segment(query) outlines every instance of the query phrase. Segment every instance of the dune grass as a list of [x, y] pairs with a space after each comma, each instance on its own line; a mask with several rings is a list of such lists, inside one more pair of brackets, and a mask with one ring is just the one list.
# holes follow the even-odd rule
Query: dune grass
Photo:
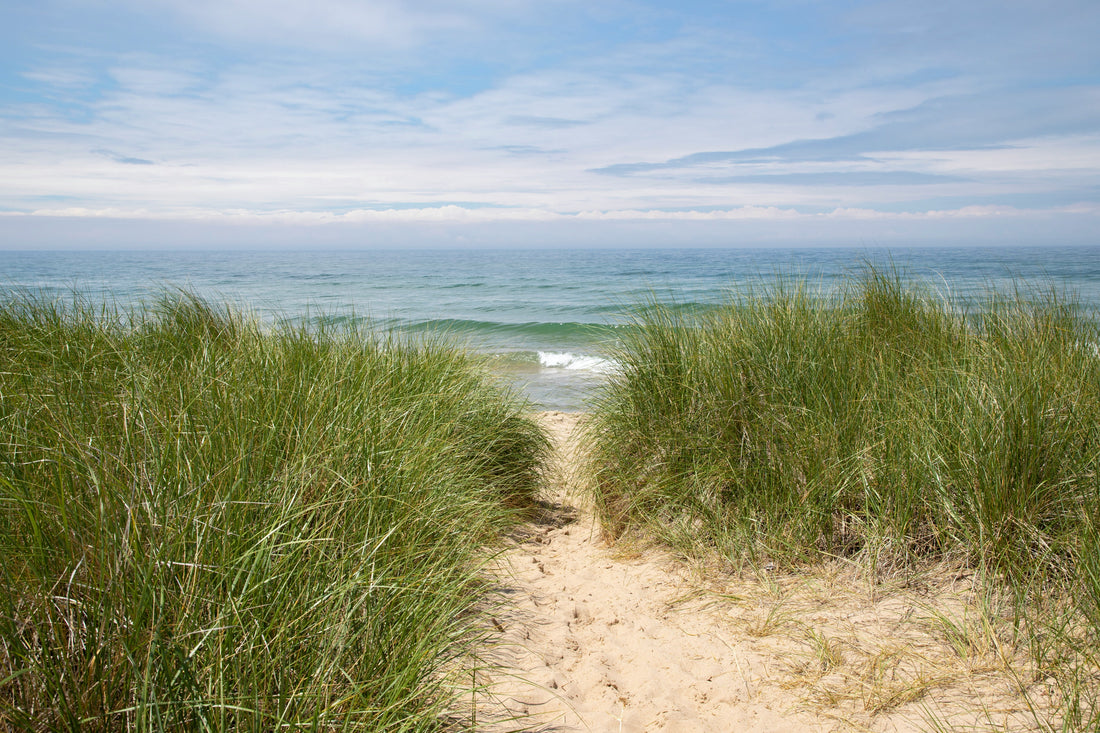
[[477, 572], [485, 550], [532, 500], [547, 442], [518, 400], [488, 383], [471, 357], [428, 338], [412, 343], [331, 327], [311, 332], [285, 324], [268, 330], [240, 313], [180, 292], [131, 314], [81, 301], [59, 304], [16, 293], [0, 305], [0, 669], [0, 728], [43, 731], [150, 730], [436, 730], [455, 724], [457, 691], [469, 682], [483, 628], [478, 616], [485, 590]]
[[963, 313], [929, 288], [907, 284], [898, 273], [868, 269], [832, 295], [823, 296], [805, 283], [789, 279], [736, 298], [717, 312], [694, 315], [653, 302], [637, 310], [636, 327], [613, 356], [622, 366], [598, 404], [590, 427], [596, 507], [607, 534], [644, 533], [692, 555], [723, 559], [734, 567], [793, 566], [839, 557], [864, 565], [871, 577], [906, 573], [935, 562], [951, 561], [977, 570], [988, 592], [1003, 596], [1021, 625], [1030, 624], [1038, 669], [1057, 656], [1064, 686], [1062, 709], [1069, 729], [1087, 730], [1100, 723], [1096, 703], [1100, 616], [1100, 478], [1100, 339], [1096, 318], [1053, 290], [997, 295]]

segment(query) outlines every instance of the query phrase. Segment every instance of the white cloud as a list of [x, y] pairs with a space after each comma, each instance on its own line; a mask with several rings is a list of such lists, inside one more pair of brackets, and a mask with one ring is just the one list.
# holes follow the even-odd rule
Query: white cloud
[[789, 220], [809, 217], [793, 209], [770, 206], [744, 206], [731, 209], [702, 211], [625, 210], [607, 211], [587, 211], [578, 213], [575, 218], [607, 221], [624, 220], [698, 221], [774, 220]]
[[184, 23], [196, 32], [222, 38], [231, 44], [253, 44], [291, 49], [354, 52], [365, 57], [377, 57], [382, 53], [409, 52], [431, 46], [465, 46], [483, 41], [489, 35], [504, 32], [509, 25], [585, 7], [575, 0], [467, 0], [459, 4], [442, 0], [317, 0], [307, 3], [296, 0], [127, 0], [133, 11], [165, 21]]
[[393, 0], [315, 0], [309, 3], [291, 0], [143, 0], [135, 5], [136, 9], [147, 11], [151, 8], [163, 13], [181, 18], [200, 30], [230, 38], [293, 46], [355, 41], [377, 44], [391, 48], [421, 43], [433, 33], [469, 30], [471, 20], [460, 13], [437, 8], [432, 12], [418, 11], [414, 5]]
[[76, 89], [85, 88], [95, 83], [95, 76], [86, 69], [76, 67], [52, 66], [44, 66], [28, 71], [24, 71], [19, 74], [25, 79], [51, 87], [65, 89]]
[[897, 222], [912, 222], [957, 219], [1040, 219], [1063, 215], [1100, 217], [1100, 204], [1085, 203], [1071, 206], [1028, 209], [1000, 205], [966, 206], [949, 210], [910, 211], [892, 212], [873, 209], [845, 207], [819, 213], [808, 213], [789, 208], [760, 206], [746, 206], [727, 209], [674, 211], [654, 210], [588, 210], [570, 214], [532, 208], [470, 208], [452, 204], [437, 206], [403, 208], [357, 209], [341, 212], [322, 210], [302, 210], [262, 211], [223, 208], [215, 209], [191, 208], [167, 212], [143, 209], [67, 207], [48, 208], [27, 212], [0, 212], [0, 217], [84, 218], [159, 221], [193, 221], [211, 223], [249, 225], [288, 224], [292, 225], [464, 223], [469, 224], [487, 224], [517, 222], [727, 222], [800, 222], [808, 224], [833, 220]]

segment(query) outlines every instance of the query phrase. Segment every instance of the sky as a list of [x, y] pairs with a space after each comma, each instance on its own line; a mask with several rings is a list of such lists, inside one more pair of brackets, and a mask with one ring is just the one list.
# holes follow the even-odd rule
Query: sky
[[766, 0], [309, 0], [0, 0], [0, 248], [193, 246], [714, 246], [828, 244], [1100, 243], [1100, 3], [1095, 0]]

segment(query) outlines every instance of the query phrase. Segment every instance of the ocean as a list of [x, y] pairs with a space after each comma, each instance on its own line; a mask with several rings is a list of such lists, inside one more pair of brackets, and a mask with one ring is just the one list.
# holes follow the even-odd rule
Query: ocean
[[30, 290], [51, 298], [71, 298], [74, 291], [93, 301], [109, 301], [123, 308], [157, 299], [167, 289], [181, 287], [218, 302], [229, 302], [267, 321], [286, 319], [305, 324], [354, 321], [376, 329], [408, 333], [444, 333], [471, 349], [491, 355], [494, 371], [528, 395], [538, 409], [581, 411], [614, 367], [605, 350], [624, 325], [627, 308], [656, 299], [694, 308], [709, 308], [748, 288], [774, 282], [776, 277], [803, 279], [826, 292], [868, 264], [897, 268], [905, 275], [922, 281], [953, 301], [963, 303], [984, 296], [989, 290], [1052, 286], [1074, 294], [1087, 309], [1100, 308], [1100, 247], [936, 247], [887, 249], [865, 248], [481, 250], [198, 251], [0, 251], [0, 291]]

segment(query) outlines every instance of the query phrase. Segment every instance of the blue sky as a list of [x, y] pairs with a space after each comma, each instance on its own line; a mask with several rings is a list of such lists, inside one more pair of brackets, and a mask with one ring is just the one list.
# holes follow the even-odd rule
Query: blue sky
[[470, 0], [466, 2], [366, 0], [0, 0], [0, 247], [223, 244], [324, 245], [850, 244], [1100, 242], [1100, 4], [1096, 0], [830, 1]]

